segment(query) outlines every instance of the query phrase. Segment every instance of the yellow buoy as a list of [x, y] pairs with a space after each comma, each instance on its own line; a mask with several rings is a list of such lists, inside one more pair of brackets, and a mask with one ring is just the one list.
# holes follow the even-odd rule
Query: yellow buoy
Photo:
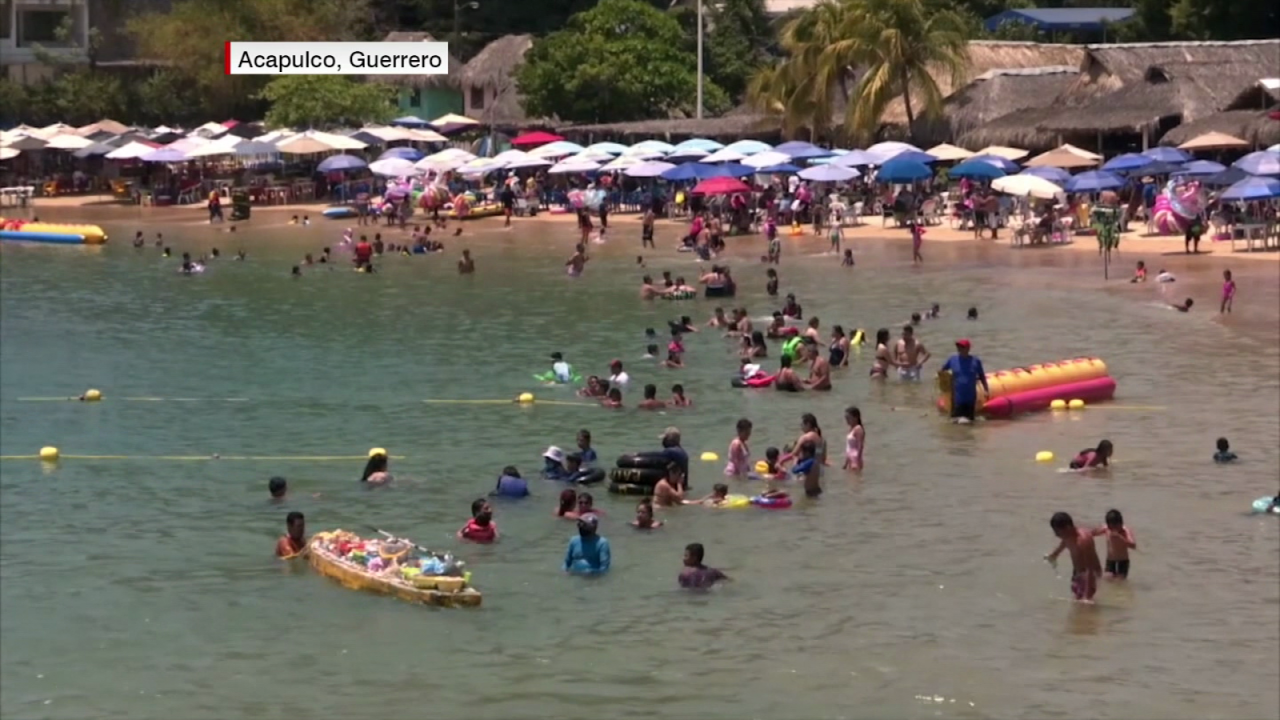
[[754, 468], [756, 472], [761, 474], [765, 474], [769, 472], [769, 466], [767, 462], [762, 460], [756, 462]]
[[59, 458], [60, 454], [58, 448], [51, 446], [42, 447], [39, 453], [39, 457], [42, 461], [49, 462], [56, 462]]
[[518, 402], [522, 404], [526, 404], [533, 403], [535, 399], [533, 394], [528, 392], [523, 392], [518, 397]]
[[1067, 408], [1067, 404], [1065, 400], [1060, 399], [1056, 399], [1051, 402], [1050, 407], [1051, 410], [1063, 410]]
[[387, 456], [388, 454], [386, 448], [376, 447], [369, 450], [368, 456], [372, 458], [379, 455]]
[[100, 391], [96, 389], [89, 389], [81, 396], [81, 400], [88, 402], [95, 402], [101, 400], [102, 396]]
[[719, 460], [719, 456], [714, 452], [708, 451], [702, 453], [700, 457], [701, 461], [712, 462]]
[[1035, 456], [1035, 460], [1042, 463], [1047, 462], [1051, 462], [1054, 458], [1054, 454], [1049, 451], [1039, 451]]
[[1081, 399], [1073, 399], [1068, 403], [1068, 407], [1073, 410], [1085, 408], [1086, 403]]

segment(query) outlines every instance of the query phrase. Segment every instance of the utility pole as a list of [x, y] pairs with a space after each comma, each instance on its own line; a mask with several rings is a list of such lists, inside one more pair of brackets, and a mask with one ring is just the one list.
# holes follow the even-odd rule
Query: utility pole
[[698, 0], [697, 7], [697, 87], [696, 110], [696, 118], [700, 120], [703, 118], [703, 32], [704, 28], [703, 23], [703, 0]]

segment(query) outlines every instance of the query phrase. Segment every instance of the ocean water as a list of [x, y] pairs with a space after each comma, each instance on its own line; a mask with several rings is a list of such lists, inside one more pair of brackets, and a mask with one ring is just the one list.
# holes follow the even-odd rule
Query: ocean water
[[[1238, 324], [1217, 322], [1207, 290], [1203, 314], [1166, 311], [1156, 288], [1106, 285], [1092, 255], [926, 244], [927, 266], [913, 270], [906, 240], [857, 243], [859, 267], [847, 271], [802, 243], [787, 246], [782, 285], [828, 327], [898, 328], [910, 313], [941, 302], [944, 316], [918, 329], [939, 364], [956, 337], [969, 337], [989, 370], [1091, 354], [1104, 358], [1120, 386], [1114, 404], [955, 428], [936, 414], [931, 384], [871, 383], [868, 349], [835, 374], [836, 391], [795, 395], [730, 389], [734, 345], [711, 331], [689, 336], [685, 370], [664, 370], [643, 359], [644, 331], [685, 313], [704, 323], [714, 304], [645, 302], [638, 298], [637, 240], [624, 230], [599, 249], [581, 280], [564, 276], [575, 233], [567, 224], [479, 225], [441, 255], [383, 259], [375, 276], [316, 266], [294, 280], [288, 266], [337, 237], [334, 224], [289, 229], [263, 215], [233, 237], [195, 225], [129, 218], [108, 228], [123, 241], [100, 249], [9, 246], [0, 249], [0, 455], [30, 455], [49, 444], [68, 454], [124, 458], [0, 461], [0, 716], [15, 718], [401, 717], [445, 712], [473, 717], [907, 718], [1052, 717], [1262, 718], [1280, 716], [1280, 521], [1247, 514], [1252, 499], [1276, 492], [1280, 453], [1280, 344], [1257, 305], [1277, 284], [1271, 263], [1244, 269]], [[534, 479], [532, 499], [496, 503], [500, 544], [464, 546], [452, 536], [507, 463], [534, 477], [546, 445], [572, 446], [578, 429], [591, 429], [601, 458], [655, 447], [663, 427], [679, 426], [688, 451], [725, 453], [738, 417], [754, 420], [753, 455], [794, 440], [802, 412], [816, 413], [838, 460], [845, 405], [859, 405], [867, 426], [866, 472], [857, 478], [829, 468], [824, 497], [783, 512], [669, 509], [664, 529], [643, 535], [627, 527], [635, 501], [595, 491], [615, 557], [612, 574], [591, 582], [558, 570], [573, 525], [551, 516], [560, 486]], [[305, 511], [309, 530], [379, 527], [464, 556], [485, 596], [481, 610], [436, 610], [352, 591], [270, 554], [287, 510]], [[1128, 583], [1104, 583], [1094, 608], [1069, 603], [1069, 560], [1056, 571], [1040, 558], [1055, 546], [1047, 518], [1060, 509], [1091, 525], [1119, 507], [1139, 542]], [[572, 398], [570, 390], [536, 385], [552, 351], [562, 351], [582, 374], [604, 373], [609, 359], [622, 358], [633, 378], [628, 405], [644, 384], [684, 384], [695, 406], [656, 414], [585, 406], [425, 403], [429, 399]], [[127, 247], [134, 226], [164, 233], [176, 251], [223, 250], [204, 276], [182, 278], [156, 250]], [[733, 581], [700, 596], [675, 589], [683, 548], [698, 541]], [[758, 239], [734, 243], [730, 259], [752, 317], [768, 315]], [[1116, 466], [1097, 477], [1059, 473], [1056, 466], [1105, 436], [1116, 444]], [[359, 488], [360, 457], [373, 445], [391, 450], [397, 484], [373, 492]], [[646, 271], [696, 275], [693, 259], [665, 250], [648, 253]], [[148, 456], [352, 456], [344, 461], [147, 459]], [[1209, 462], [1217, 436], [1229, 436], [1242, 461], [1226, 467]], [[722, 480], [722, 463], [694, 463], [695, 493]], [[460, 243], [472, 247], [480, 271], [460, 278], [452, 266]], [[266, 479], [287, 476], [292, 492], [285, 506], [267, 503]], [[92, 386], [107, 395], [101, 404], [24, 399], [75, 395]], [[1183, 287], [1211, 287], [1214, 267], [1186, 270]], [[1039, 450], [1055, 451], [1059, 463], [1035, 464]], [[962, 318], [971, 304], [983, 313], [976, 324]]]

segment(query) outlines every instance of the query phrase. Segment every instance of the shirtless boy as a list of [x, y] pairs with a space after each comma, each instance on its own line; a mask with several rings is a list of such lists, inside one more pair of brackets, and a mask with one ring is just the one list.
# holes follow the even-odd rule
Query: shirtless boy
[[903, 327], [901, 337], [894, 347], [894, 360], [898, 368], [899, 377], [904, 380], [919, 380], [922, 367], [932, 356], [922, 343], [915, 339], [913, 326], [909, 324]]
[[830, 367], [828, 360], [822, 357], [818, 345], [812, 342], [805, 345], [810, 363], [809, 377], [803, 382], [809, 389], [822, 391], [831, 390]]
[[1056, 564], [1056, 559], [1061, 552], [1068, 550], [1071, 556], [1073, 569], [1071, 587], [1075, 600], [1091, 605], [1097, 589], [1097, 580], [1103, 569], [1097, 553], [1092, 530], [1077, 528], [1071, 516], [1064, 512], [1057, 512], [1051, 518], [1050, 524], [1055, 536], [1059, 538], [1060, 544], [1044, 558], [1052, 564]]

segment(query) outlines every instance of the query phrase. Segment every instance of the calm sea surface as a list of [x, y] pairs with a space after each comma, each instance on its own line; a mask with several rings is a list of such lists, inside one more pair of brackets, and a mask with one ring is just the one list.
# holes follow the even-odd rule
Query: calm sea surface
[[[473, 230], [477, 276], [455, 275], [456, 240], [445, 255], [384, 258], [377, 276], [314, 267], [300, 280], [287, 275], [302, 253], [336, 241], [337, 224], [288, 229], [266, 214], [233, 237], [192, 224], [111, 223], [116, 243], [104, 248], [6, 246], [0, 252], [0, 453], [25, 456], [53, 444], [65, 454], [136, 456], [132, 458], [0, 463], [0, 714], [7, 718], [394, 718], [445, 714], [480, 719], [640, 717], [725, 718], [1273, 718], [1280, 715], [1280, 521], [1247, 514], [1252, 499], [1277, 491], [1280, 375], [1274, 324], [1256, 305], [1276, 302], [1276, 264], [1243, 267], [1236, 325], [1216, 321], [1213, 266], [1201, 271], [1200, 306], [1187, 316], [1160, 308], [1157, 288], [1103, 285], [1095, 256], [928, 244], [924, 270], [911, 269], [906, 241], [861, 243], [855, 271], [788, 245], [782, 282], [824, 326], [897, 327], [911, 313], [939, 301], [945, 314], [918, 331], [941, 360], [957, 337], [971, 337], [988, 370], [1089, 354], [1104, 358], [1120, 386], [1114, 405], [957, 429], [933, 412], [931, 386], [868, 381], [869, 350], [836, 374], [836, 392], [798, 395], [731, 390], [732, 344], [709, 331], [688, 338], [687, 369], [667, 372], [642, 359], [645, 330], [683, 313], [705, 322], [711, 302], [655, 303], [638, 300], [637, 232], [626, 225], [576, 282], [564, 276], [572, 225], [547, 224]], [[535, 476], [546, 445], [571, 446], [579, 428], [590, 428], [602, 458], [655, 446], [664, 426], [679, 426], [688, 451], [724, 454], [739, 416], [755, 421], [754, 454], [794, 439], [802, 412], [816, 413], [838, 458], [844, 405], [859, 404], [867, 425], [867, 471], [857, 480], [830, 469], [823, 498], [782, 512], [675, 509], [651, 535], [627, 528], [635, 502], [597, 492], [614, 555], [613, 573], [592, 583], [558, 571], [573, 525], [551, 517], [558, 485], [535, 480], [533, 499], [497, 504], [500, 544], [460, 547], [452, 535], [506, 463]], [[305, 511], [309, 530], [377, 526], [465, 556], [485, 597], [480, 611], [437, 611], [347, 590], [301, 566], [284, 566], [270, 555], [290, 509]], [[696, 406], [660, 414], [583, 407], [431, 404], [426, 399], [500, 399], [530, 390], [543, 399], [571, 400], [568, 390], [537, 387], [531, 379], [559, 349], [586, 375], [622, 357], [638, 386], [683, 382]], [[1056, 572], [1039, 558], [1054, 546], [1047, 519], [1058, 509], [1092, 525], [1118, 507], [1139, 539], [1129, 583], [1103, 585], [1096, 608], [1068, 603], [1069, 561]], [[390, 449], [398, 485], [369, 493], [358, 486], [361, 461], [163, 461], [136, 455], [361, 456], [373, 445]], [[203, 277], [180, 277], [157, 250], [128, 247], [134, 228], [163, 232], [177, 252], [220, 247], [225, 255]], [[676, 591], [682, 547], [697, 540], [735, 581], [704, 596]], [[1116, 443], [1117, 463], [1109, 474], [1081, 478], [1032, 461], [1041, 449], [1065, 458], [1105, 437]], [[734, 252], [742, 303], [757, 317], [769, 312], [756, 238]], [[695, 276], [694, 261], [663, 249], [648, 258], [650, 270]], [[104, 403], [28, 402], [18, 398], [76, 395], [93, 386], [108, 396]], [[695, 463], [691, 481], [700, 493], [721, 479], [721, 463]], [[267, 504], [266, 479], [287, 476], [292, 493], [286, 507]], [[1221, 468], [1208, 461], [1222, 434], [1242, 456], [1239, 464]], [[982, 310], [977, 324], [962, 319], [970, 304]], [[1194, 267], [1177, 291], [1197, 287]]]

